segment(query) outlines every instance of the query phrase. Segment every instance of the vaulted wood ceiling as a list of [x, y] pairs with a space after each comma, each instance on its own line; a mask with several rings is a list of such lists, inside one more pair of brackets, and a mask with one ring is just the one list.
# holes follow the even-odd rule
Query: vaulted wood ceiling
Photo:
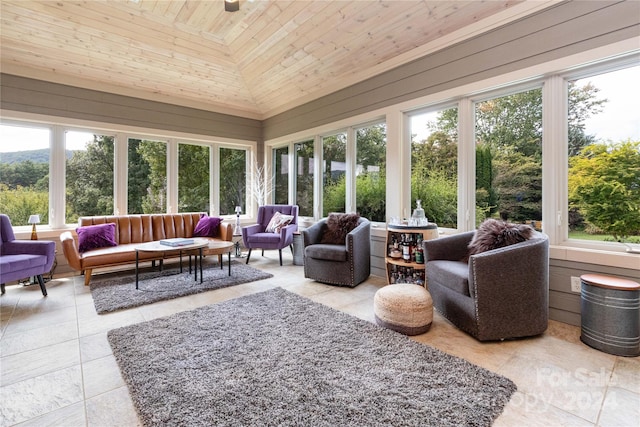
[[2, 72], [255, 118], [261, 119], [342, 88], [464, 38], [538, 10], [552, 1], [523, 2], [519, 0], [485, 1], [411, 1], [240, 0], [240, 12], [224, 12], [223, 0], [193, 1], [132, 0], [128, 1], [1, 0], [0, 47]]

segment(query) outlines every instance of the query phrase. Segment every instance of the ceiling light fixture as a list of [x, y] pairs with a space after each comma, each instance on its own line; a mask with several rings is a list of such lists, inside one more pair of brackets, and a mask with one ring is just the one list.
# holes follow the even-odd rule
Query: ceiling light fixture
[[239, 10], [239, 0], [224, 0], [225, 10], [227, 12], [234, 12]]

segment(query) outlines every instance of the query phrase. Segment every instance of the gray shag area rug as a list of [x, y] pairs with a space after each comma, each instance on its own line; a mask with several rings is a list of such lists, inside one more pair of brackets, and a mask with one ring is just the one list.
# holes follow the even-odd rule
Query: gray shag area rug
[[231, 276], [228, 275], [228, 266], [225, 261], [223, 270], [217, 263], [206, 261], [203, 264], [203, 284], [198, 280], [194, 280], [194, 274], [189, 274], [186, 264], [181, 274], [177, 266], [172, 266], [161, 271], [157, 269], [152, 271], [146, 270], [139, 274], [139, 290], [135, 288], [135, 272], [117, 273], [93, 277], [90, 287], [97, 313], [101, 314], [203, 292], [273, 277], [273, 275], [232, 260], [231, 267]]
[[411, 340], [405, 336], [333, 309], [279, 288], [270, 290], [158, 319], [109, 331], [108, 338], [143, 426], [255, 426], [490, 426], [517, 389], [512, 381], [461, 359]]

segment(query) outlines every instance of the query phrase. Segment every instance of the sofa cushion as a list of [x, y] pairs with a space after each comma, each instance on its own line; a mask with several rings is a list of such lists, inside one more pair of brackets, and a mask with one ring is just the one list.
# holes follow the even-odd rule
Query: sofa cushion
[[438, 260], [428, 262], [428, 281], [435, 281], [442, 286], [446, 287], [466, 296], [470, 296], [468, 277], [469, 271], [469, 266], [466, 262], [460, 261]]
[[223, 219], [218, 217], [210, 217], [205, 214], [202, 214], [193, 232], [193, 236], [198, 237], [218, 237], [219, 233], [219, 226]]
[[499, 220], [493, 219], [487, 219], [479, 226], [473, 238], [468, 246], [469, 251], [469, 255], [473, 255], [518, 243], [528, 240], [532, 236], [534, 231], [529, 225], [523, 224], [514, 224]]
[[310, 258], [326, 260], [331, 261], [337, 261], [342, 262], [347, 261], [347, 253], [345, 244], [340, 245], [332, 244], [313, 244], [315, 245], [310, 245], [305, 248], [305, 256]]
[[346, 235], [358, 226], [358, 222], [360, 218], [359, 214], [330, 213], [326, 222], [326, 227], [323, 232], [320, 243], [327, 244], [336, 244], [343, 245], [345, 242]]
[[76, 230], [78, 236], [79, 252], [85, 252], [90, 250], [99, 248], [117, 246], [117, 242], [115, 237], [116, 223], [109, 223], [79, 227]]
[[275, 212], [269, 222], [265, 229], [265, 232], [280, 234], [281, 229], [289, 224], [293, 221], [294, 217], [291, 215], [286, 215], [279, 212]]

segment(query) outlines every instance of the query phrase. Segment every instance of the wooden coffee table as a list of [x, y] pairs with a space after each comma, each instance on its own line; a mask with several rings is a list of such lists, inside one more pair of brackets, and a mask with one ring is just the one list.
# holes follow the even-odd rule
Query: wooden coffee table
[[183, 253], [189, 253], [189, 264], [191, 268], [191, 254], [196, 250], [198, 254], [194, 268], [195, 271], [194, 278], [197, 282], [198, 270], [198, 261], [199, 259], [200, 279], [201, 284], [203, 280], [202, 269], [202, 265], [203, 249], [207, 247], [210, 243], [207, 239], [194, 239], [194, 243], [175, 247], [162, 244], [158, 241], [149, 242], [141, 244], [135, 247], [136, 257], [135, 271], [136, 281], [136, 289], [138, 289], [139, 265], [139, 252], [157, 253], [157, 259], [164, 260], [165, 254], [178, 252], [180, 257], [180, 272], [182, 272], [182, 257]]

